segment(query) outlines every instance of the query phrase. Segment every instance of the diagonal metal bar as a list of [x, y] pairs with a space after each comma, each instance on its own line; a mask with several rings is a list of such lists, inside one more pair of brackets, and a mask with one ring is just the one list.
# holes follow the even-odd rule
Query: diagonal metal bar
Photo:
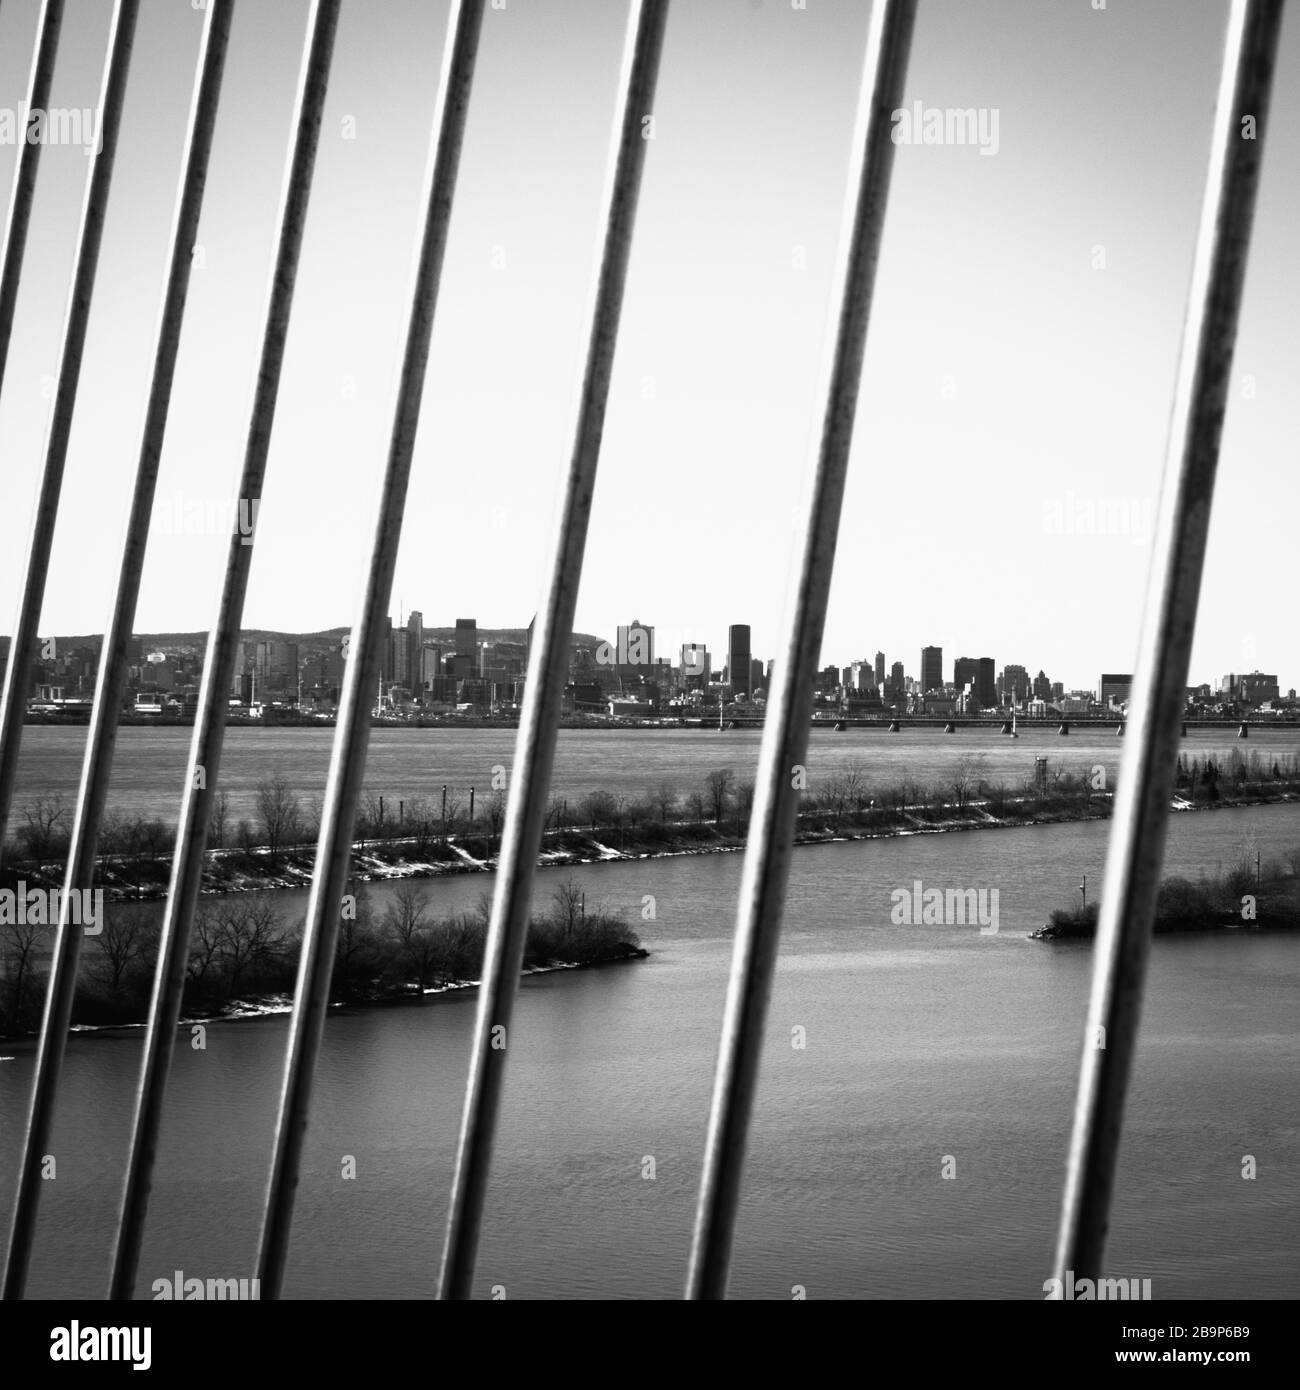
[[314, 0], [309, 15], [305, 50], [295, 95], [292, 134], [278, 216], [277, 242], [267, 296], [262, 345], [238, 494], [239, 515], [232, 530], [217, 618], [209, 635], [153, 991], [143, 1067], [137, 1093], [130, 1150], [109, 1296], [128, 1299], [133, 1288], [158, 1141], [167, 1076], [179, 1018], [193, 916], [201, 885], [207, 830], [223, 745], [228, 693], [233, 676], [252, 555], [257, 506], [262, 493], [341, 0]]
[[[1167, 444], [1160, 519], [1150, 572], [1124, 752], [1100, 908], [1093, 976], [1054, 1268], [1063, 1289], [1067, 1276], [1096, 1279], [1101, 1272], [1126, 1095], [1140, 1019], [1144, 981], [1161, 872], [1199, 591], [1258, 185], [1282, 12], [1282, 0], [1232, 0], [1213, 127], [1210, 162], [1193, 265], [1188, 308]], [[1249, 116], [1255, 126], [1248, 136], [1242, 122]]]
[[544, 824], [574, 618], [647, 142], [653, 133], [652, 110], [667, 17], [667, 0], [633, 0], [622, 65], [611, 162], [603, 197], [603, 238], [589, 306], [590, 333], [576, 413], [573, 450], [555, 545], [551, 580], [534, 635], [497, 872], [497, 881], [487, 939], [439, 1293], [439, 1298], [469, 1298], [507, 1058], [506, 1047], [529, 924], [532, 884]]
[[[113, 13], [101, 99], [102, 143], [95, 155], [84, 197], [73, 283], [65, 324], [59, 374], [22, 599], [6, 670], [0, 726], [0, 840], [7, 820], [26, 704], [26, 685], [42, 604], [116, 151], [138, 12], [138, 0], [120, 0]], [[41, 1181], [40, 1170], [49, 1135], [75, 985], [80, 930], [61, 923], [44, 1008], [3, 1286], [4, 1299], [21, 1299], [29, 1263]]]
[[83, 198], [70, 295], [63, 328], [58, 377], [45, 445], [44, 461], [18, 613], [16, 617], [0, 702], [0, 851], [10, 810], [27, 700], [27, 683], [35, 650], [91, 306], [139, 8], [139, 0], [116, 0], [109, 31], [108, 54], [100, 97], [101, 143], [93, 158]]
[[343, 896], [347, 885], [353, 827], [364, 773], [371, 721], [371, 708], [400, 537], [437, 303], [484, 10], [484, 0], [453, 0], [439, 78], [432, 137], [422, 187], [422, 221], [410, 295], [410, 310], [369, 571], [360, 616], [352, 634], [323, 808], [320, 836], [302, 942], [273, 1160], [268, 1186], [258, 1268], [262, 1298], [279, 1298], [287, 1264], [294, 1202], [310, 1108], [315, 1069], [327, 1010]]
[[877, 0], [872, 9], [852, 147], [860, 156], [846, 202], [833, 283], [838, 314], [833, 345], [823, 364], [819, 397], [825, 405], [795, 589], [790, 599], [774, 677], [775, 695], [766, 712], [749, 841], [742, 874], [734, 950], [726, 1002], [686, 1292], [690, 1299], [724, 1298], [750, 1119], [756, 1087], [800, 793], [798, 771], [805, 764], [815, 672], [821, 647], [894, 152], [891, 113], [900, 107], [915, 17], [915, 0]]
[[[168, 271], [156, 335], [153, 374], [143, 425], [142, 442], [114, 604], [102, 647], [92, 722], [85, 755], [80, 796], [69, 855], [68, 890], [92, 886], [96, 849], [114, 753], [118, 718], [137, 603], [189, 287], [193, 249], [197, 239], [235, 0], [209, 0], [201, 33], [197, 65], [197, 79], [187, 123], [180, 186], [169, 238]], [[156, 1031], [151, 1030], [146, 1039], [146, 1066], [159, 1047]], [[66, 913], [70, 897], [66, 897], [59, 932], [67, 930]], [[75, 979], [75, 947], [68, 973]], [[118, 1239], [122, 1239], [128, 1223], [119, 1222]], [[61, 953], [56, 965], [56, 979], [63, 966]], [[57, 1036], [66, 1035], [67, 1016]]]
[[[4, 381], [25, 252], [38, 168], [43, 142], [23, 139], [18, 146], [8, 211], [0, 253], [0, 388]], [[42, 0], [37, 19], [37, 41], [27, 88], [29, 110], [47, 110], [64, 12], [64, 0]]]

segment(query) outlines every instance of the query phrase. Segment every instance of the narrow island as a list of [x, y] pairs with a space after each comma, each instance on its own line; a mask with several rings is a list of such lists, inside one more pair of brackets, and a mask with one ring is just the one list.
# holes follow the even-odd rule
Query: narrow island
[[[1177, 876], [1166, 878], [1158, 892], [1154, 934], [1231, 930], [1295, 930], [1300, 928], [1300, 848], [1289, 851], [1283, 859], [1257, 864], [1244, 858], [1220, 876], [1202, 876], [1195, 881]], [[1092, 938], [1096, 933], [1099, 905], [1095, 902], [1053, 910], [1048, 923], [1030, 934], [1033, 939], [1049, 941]]]

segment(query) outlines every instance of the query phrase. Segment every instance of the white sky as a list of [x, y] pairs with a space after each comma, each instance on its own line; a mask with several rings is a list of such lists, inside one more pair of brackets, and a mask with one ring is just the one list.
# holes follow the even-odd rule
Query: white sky
[[[998, 151], [920, 146], [899, 148], [822, 664], [884, 653], [918, 675], [920, 647], [993, 658], [1081, 686], [1132, 665], [1193, 244], [1227, 7], [1223, 0], [1043, 0], [925, 0], [916, 33], [907, 103], [998, 109]], [[635, 617], [656, 626], [658, 655], [699, 640], [724, 661], [727, 623], [750, 623], [756, 657], [774, 654], [796, 515], [820, 404], [814, 394], [867, 20], [857, 0], [676, 0], [671, 15], [576, 627], [608, 635]], [[525, 626], [536, 607], [571, 420], [626, 7], [610, 0], [514, 0], [487, 13], [394, 598], [436, 626], [473, 614], [482, 626]], [[345, 3], [244, 625], [304, 631], [352, 622], [370, 546], [446, 7], [417, 0]], [[201, 15], [179, 0], [145, 0], [43, 623], [49, 633], [102, 631], [112, 590], [136, 452]], [[1295, 409], [1300, 313], [1300, 21], [1286, 19], [1191, 680], [1258, 667], [1300, 685], [1292, 538], [1300, 504]], [[237, 11], [223, 105], [158, 496], [206, 502], [231, 497], [240, 468], [292, 99], [307, 17], [306, 0], [246, 0]], [[46, 148], [0, 420], [0, 622], [8, 626], [17, 601], [67, 289], [86, 158], [78, 149]], [[142, 631], [205, 629], [215, 611], [224, 536], [154, 535], [136, 627]], [[104, 57], [109, 0], [71, 0], [52, 106], [94, 106]], [[21, 105], [35, 28], [36, 0], [0, 5], [0, 107]], [[1135, 531], [1104, 536], [1054, 533], [1049, 517], [1129, 504]], [[0, 146], [0, 201], [7, 201], [14, 149]]]

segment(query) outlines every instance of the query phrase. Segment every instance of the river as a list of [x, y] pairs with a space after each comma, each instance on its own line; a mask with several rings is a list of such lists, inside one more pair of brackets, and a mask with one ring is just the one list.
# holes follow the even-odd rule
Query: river
[[[1091, 731], [1076, 724], [1064, 738], [1050, 728], [1025, 729], [1016, 741], [1003, 737], [996, 727], [970, 727], [948, 736], [933, 728], [912, 728], [895, 735], [864, 727], [812, 729], [808, 759], [809, 786], [815, 789], [823, 778], [847, 762], [860, 761], [868, 784], [884, 788], [908, 779], [924, 784], [943, 781], [962, 757], [982, 759], [977, 776], [1017, 788], [1034, 774], [1036, 757], [1047, 757], [1050, 774], [1105, 768], [1108, 786], [1114, 783], [1124, 743], [1113, 730]], [[552, 782], [553, 794], [574, 800], [598, 788], [639, 798], [668, 780], [680, 796], [699, 788], [709, 770], [730, 766], [741, 779], [752, 776], [757, 763], [761, 729], [716, 729], [560, 730]], [[442, 786], [466, 808], [469, 787], [487, 794], [496, 767], [511, 767], [516, 733], [509, 729], [405, 728], [378, 726], [372, 729], [365, 785], [368, 792], [388, 798], [388, 814], [397, 815], [396, 801], [423, 796], [440, 803]], [[254, 816], [257, 784], [281, 774], [304, 799], [319, 798], [324, 790], [334, 729], [239, 725], [227, 730], [220, 784], [229, 794], [231, 821]], [[115, 812], [147, 814], [176, 825], [193, 730], [185, 727], [120, 727], [108, 805]], [[22, 806], [43, 795], [77, 796], [86, 728], [33, 726], [25, 728], [14, 796], [15, 822]], [[1186, 757], [1226, 759], [1234, 748], [1268, 760], [1300, 757], [1300, 725], [1256, 729], [1247, 740], [1235, 740], [1232, 730], [1190, 729], [1182, 744]]]
[[[1091, 965], [1091, 944], [1028, 941], [1051, 908], [1099, 888], [1108, 825], [1092, 822], [801, 847], [795, 855], [733, 1264], [734, 1296], [788, 1299], [797, 1285], [813, 1298], [1040, 1298], [1049, 1270]], [[584, 866], [572, 871], [593, 902], [625, 913], [653, 954], [645, 961], [523, 980], [475, 1292], [539, 1298], [680, 1297], [725, 986], [741, 855], [719, 854]], [[1276, 1298], [1300, 1294], [1300, 940], [1286, 935], [1218, 933], [1155, 941], [1106, 1262], [1113, 1277], [1151, 1278], [1154, 1298]], [[327, 1027], [297, 1204], [288, 1297], [428, 1297], [435, 1289], [475, 1001], [467, 992], [408, 1007], [337, 1011]], [[210, 1025], [202, 1052], [178, 1040], [138, 1292], [160, 1277], [236, 1277], [252, 1271], [287, 1029], [284, 1016]], [[139, 1029], [72, 1037], [52, 1145], [57, 1177], [44, 1185], [31, 1296], [102, 1296], [141, 1050]], [[1166, 871], [1190, 874], [1300, 847], [1300, 805], [1174, 815]], [[998, 889], [998, 930], [893, 925], [891, 892], [920, 880], [927, 886]], [[0, 1070], [0, 1205], [10, 1203], [34, 1047], [9, 1043]], [[437, 914], [472, 902], [492, 881], [474, 874], [424, 883]], [[543, 903], [564, 869], [538, 875]]]

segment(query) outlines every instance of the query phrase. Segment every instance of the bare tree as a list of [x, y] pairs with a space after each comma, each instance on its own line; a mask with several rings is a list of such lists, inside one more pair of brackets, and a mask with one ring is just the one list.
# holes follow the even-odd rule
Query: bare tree
[[731, 769], [718, 769], [708, 774], [705, 780], [705, 795], [715, 823], [720, 825], [726, 812], [728, 798], [734, 779], [734, 775]]
[[68, 809], [61, 795], [57, 794], [38, 797], [36, 801], [25, 805], [22, 812], [23, 820], [17, 831], [18, 842], [30, 860], [36, 864], [45, 863], [66, 840], [68, 828]]
[[216, 790], [211, 800], [208, 825], [207, 840], [208, 848], [224, 848], [229, 810], [229, 793], [223, 788]]
[[232, 996], [237, 994], [246, 978], [254, 978], [278, 964], [283, 947], [283, 935], [278, 913], [270, 904], [255, 901], [233, 904], [218, 911], [217, 922], [220, 935], [220, 954], [228, 988]]
[[361, 979], [372, 966], [375, 931], [369, 895], [363, 882], [349, 882], [347, 901], [341, 916], [336, 944], [332, 986], [335, 995], [345, 999], [353, 997]]
[[127, 974], [136, 963], [146, 958], [157, 934], [150, 930], [138, 909], [104, 911], [100, 933], [95, 937], [100, 953], [97, 972], [110, 993], [115, 995], [120, 992]]
[[256, 792], [256, 804], [266, 843], [273, 861], [277, 858], [282, 848], [288, 844], [296, 843], [301, 831], [301, 810], [299, 800], [282, 775], [278, 775], [259, 783]]
[[590, 793], [582, 800], [581, 807], [584, 820], [589, 824], [593, 832], [603, 826], [613, 825], [618, 811], [618, 807], [614, 797], [605, 789], [599, 789]]
[[192, 931], [187, 973], [191, 984], [200, 988], [208, 975], [219, 964], [222, 940], [221, 932], [214, 909], [207, 905], [201, 905], [195, 913]]
[[15, 1034], [36, 1023], [40, 1015], [42, 991], [37, 988], [36, 968], [39, 961], [50, 956], [50, 947], [41, 948], [41, 935], [48, 932], [48, 926], [27, 922], [0, 924], [0, 956], [10, 988], [5, 1020], [5, 1032]]
[[667, 825], [677, 814], [677, 796], [676, 791], [669, 779], [663, 779], [657, 788], [648, 795], [647, 800], [657, 811], [661, 825]]
[[755, 782], [751, 779], [739, 782], [736, 786], [734, 795], [738, 833], [743, 834], [747, 831], [752, 811], [755, 795]]
[[570, 875], [552, 894], [552, 907], [551, 918], [563, 932], [566, 938], [571, 937], [585, 917], [585, 892]]

